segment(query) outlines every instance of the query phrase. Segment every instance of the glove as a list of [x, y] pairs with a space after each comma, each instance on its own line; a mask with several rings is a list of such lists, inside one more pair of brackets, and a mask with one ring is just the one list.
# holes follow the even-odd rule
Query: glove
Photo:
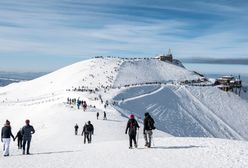
[[124, 133], [127, 134], [127, 132]]

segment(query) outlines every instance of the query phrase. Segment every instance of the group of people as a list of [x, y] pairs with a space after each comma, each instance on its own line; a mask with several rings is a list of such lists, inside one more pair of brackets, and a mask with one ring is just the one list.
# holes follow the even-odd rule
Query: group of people
[[[91, 143], [92, 139], [92, 135], [94, 135], [94, 127], [91, 123], [91, 121], [88, 121], [83, 127], [83, 129], [81, 135], [84, 136], [84, 143], [85, 145], [86, 141], [89, 143]], [[77, 123], [74, 127], [75, 131], [75, 136], [76, 134], [77, 136], [78, 132], [79, 127]]]
[[[29, 155], [31, 153], [29, 152], [32, 135], [33, 133], [34, 135], [35, 131], [32, 125], [30, 125], [30, 120], [27, 119], [25, 122], [25, 126], [24, 126], [20, 129], [15, 137], [13, 136], [11, 128], [10, 122], [11, 121], [7, 120], [2, 128], [1, 133], [1, 141], [3, 144], [3, 156], [9, 156], [9, 149], [11, 138], [12, 136], [14, 142], [17, 137], [18, 144], [17, 142], [18, 146], [19, 149], [23, 149], [23, 154], [25, 154]], [[27, 144], [27, 149], [26, 147]]]
[[[147, 111], [144, 115], [145, 116], [144, 118], [143, 125], [144, 123], [143, 133], [145, 141], [145, 146], [149, 148], [151, 147], [152, 137], [153, 131], [151, 131], [155, 129], [154, 123], [155, 124], [154, 120], [153, 119]], [[132, 142], [134, 142], [134, 145], [136, 149], [138, 146], [136, 138], [137, 132], [138, 128], [139, 130], [139, 125], [133, 114], [131, 114], [130, 117], [130, 119], [128, 120], [125, 133], [127, 134], [128, 131], [129, 139], [129, 148], [132, 149]]]
[[[103, 120], [107, 120], [107, 115], [105, 111], [103, 113]], [[98, 120], [100, 115], [98, 111], [96, 114], [97, 120]]]

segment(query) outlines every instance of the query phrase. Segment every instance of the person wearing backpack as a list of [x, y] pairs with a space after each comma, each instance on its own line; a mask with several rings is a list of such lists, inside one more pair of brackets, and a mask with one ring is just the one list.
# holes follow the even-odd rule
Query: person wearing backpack
[[131, 113], [130, 118], [127, 123], [125, 134], [127, 134], [128, 131], [129, 137], [129, 148], [132, 149], [132, 141], [134, 141], [134, 145], [136, 149], [137, 147], [137, 143], [136, 139], [137, 129], [139, 129], [139, 127], [138, 123], [135, 119], [134, 115], [132, 114]]
[[152, 135], [153, 134], [152, 130], [155, 129], [154, 124], [155, 123], [153, 119], [147, 111], [144, 115], [145, 115], [144, 121], [143, 124], [144, 122], [144, 127], [143, 131], [145, 142], [145, 147], [146, 145], [149, 149], [151, 147]]

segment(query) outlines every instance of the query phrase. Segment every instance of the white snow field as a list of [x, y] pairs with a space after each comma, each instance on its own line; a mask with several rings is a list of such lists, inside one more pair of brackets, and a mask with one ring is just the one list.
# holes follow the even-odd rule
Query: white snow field
[[[112, 168], [121, 167], [125, 168], [140, 167], [198, 168], [203, 167], [244, 168], [248, 167], [248, 114], [248, 102], [233, 94], [224, 92], [214, 87], [206, 87], [179, 85], [180, 81], [196, 79], [200, 77], [185, 69], [172, 64], [152, 59], [97, 58], [77, 63], [31, 81], [12, 84], [0, 89], [0, 122], [4, 123], [6, 119], [10, 120], [14, 136], [23, 125], [26, 118], [30, 120], [36, 131], [33, 136], [30, 151], [32, 155], [22, 155], [22, 151], [17, 149], [16, 142], [11, 142], [10, 157], [0, 156], [0, 168], [66, 168], [97, 167]], [[124, 134], [128, 117], [131, 113], [135, 114], [141, 127], [138, 134], [138, 149], [128, 149], [128, 135]], [[152, 148], [145, 148], [142, 132], [142, 123], [143, 115], [148, 110], [155, 120], [157, 129], [154, 130]], [[84, 123], [90, 120], [96, 128], [92, 144], [84, 144], [81, 134]], [[68, 97], [87, 101], [89, 107], [84, 111], [66, 103]], [[79, 126], [79, 135], [74, 135], [74, 126], [77, 122]], [[103, 120], [103, 111], [106, 111], [108, 120]], [[100, 119], [96, 120], [96, 112], [100, 112]], [[107, 99], [110, 105], [105, 108], [104, 104]], [[98, 95], [101, 95], [103, 102], [102, 104]], [[80, 87], [81, 91], [73, 90]], [[88, 91], [82, 91], [82, 87]]]

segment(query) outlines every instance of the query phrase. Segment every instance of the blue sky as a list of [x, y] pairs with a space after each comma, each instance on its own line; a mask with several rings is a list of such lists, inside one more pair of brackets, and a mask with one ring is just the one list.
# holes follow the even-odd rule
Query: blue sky
[[151, 0], [56, 0], [44, 0], [40, 1], [36, 0], [0, 0], [0, 71], [51, 71], [72, 63], [99, 55], [107, 56], [138, 57], [151, 57], [161, 53], [166, 53], [169, 48], [171, 48], [175, 57], [179, 59], [196, 57], [199, 58], [248, 58], [248, 1], [244, 0]]

